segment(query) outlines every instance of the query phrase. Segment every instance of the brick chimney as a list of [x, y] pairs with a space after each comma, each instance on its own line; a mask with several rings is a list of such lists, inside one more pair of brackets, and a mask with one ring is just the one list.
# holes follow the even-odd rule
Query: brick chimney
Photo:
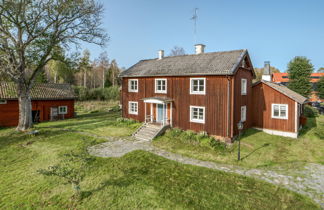
[[195, 47], [195, 53], [196, 55], [204, 53], [205, 45], [201, 44], [196, 44]]
[[270, 61], [265, 61], [264, 63], [264, 67], [262, 76], [262, 80], [271, 82], [272, 78], [270, 77], [272, 77], [270, 67]]

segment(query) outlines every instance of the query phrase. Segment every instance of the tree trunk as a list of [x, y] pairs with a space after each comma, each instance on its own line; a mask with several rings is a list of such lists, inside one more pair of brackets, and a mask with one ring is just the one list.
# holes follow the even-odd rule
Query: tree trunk
[[85, 71], [84, 73], [84, 86], [86, 89], [87, 85], [87, 76]]
[[105, 68], [103, 68], [102, 77], [102, 88], [106, 87], [105, 86]]
[[29, 87], [26, 86], [23, 82], [19, 82], [18, 87], [18, 91], [19, 111], [19, 122], [17, 127], [16, 130], [21, 131], [25, 131], [33, 126], [32, 119], [32, 107], [30, 93]]

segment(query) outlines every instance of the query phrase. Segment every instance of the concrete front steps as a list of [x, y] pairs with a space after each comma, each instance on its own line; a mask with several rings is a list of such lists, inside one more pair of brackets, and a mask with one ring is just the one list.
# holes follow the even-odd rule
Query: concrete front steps
[[150, 141], [154, 139], [156, 137], [164, 133], [167, 128], [169, 128], [169, 125], [164, 126], [153, 124], [148, 123], [144, 123], [132, 136], [136, 139], [142, 141]]

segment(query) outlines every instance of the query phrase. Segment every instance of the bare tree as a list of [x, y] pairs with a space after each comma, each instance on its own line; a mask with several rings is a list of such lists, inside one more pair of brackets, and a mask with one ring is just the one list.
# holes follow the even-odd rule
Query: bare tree
[[102, 72], [102, 88], [106, 87], [105, 86], [105, 77], [107, 70], [109, 67], [109, 61], [107, 52], [104, 52], [99, 55], [99, 66]]
[[182, 47], [174, 46], [171, 50], [169, 56], [172, 56], [185, 55], [185, 51]]
[[19, 123], [16, 130], [23, 131], [32, 127], [31, 102], [30, 91], [37, 75], [43, 70], [45, 65], [52, 59], [54, 46], [62, 46], [67, 49], [71, 44], [80, 44], [81, 41], [100, 45], [104, 45], [108, 39], [107, 35], [101, 27], [101, 22], [103, 11], [103, 6], [93, 0], [0, 0], [0, 70], [7, 74], [17, 85], [19, 105]]

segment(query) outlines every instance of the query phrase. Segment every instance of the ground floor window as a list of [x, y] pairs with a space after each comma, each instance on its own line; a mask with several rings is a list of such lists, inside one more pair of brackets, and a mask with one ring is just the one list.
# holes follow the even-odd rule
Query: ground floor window
[[201, 123], [205, 123], [205, 107], [197, 106], [190, 106], [190, 121], [192, 122]]
[[0, 104], [7, 104], [7, 100], [1, 99], [0, 100]]
[[288, 119], [288, 105], [286, 104], [272, 104], [272, 118], [283, 119]]
[[68, 110], [67, 106], [59, 106], [58, 108], [59, 114], [67, 114]]
[[130, 101], [129, 104], [129, 114], [136, 114], [137, 116], [138, 112], [138, 102]]
[[244, 122], [246, 121], [246, 106], [241, 106], [241, 121]]

